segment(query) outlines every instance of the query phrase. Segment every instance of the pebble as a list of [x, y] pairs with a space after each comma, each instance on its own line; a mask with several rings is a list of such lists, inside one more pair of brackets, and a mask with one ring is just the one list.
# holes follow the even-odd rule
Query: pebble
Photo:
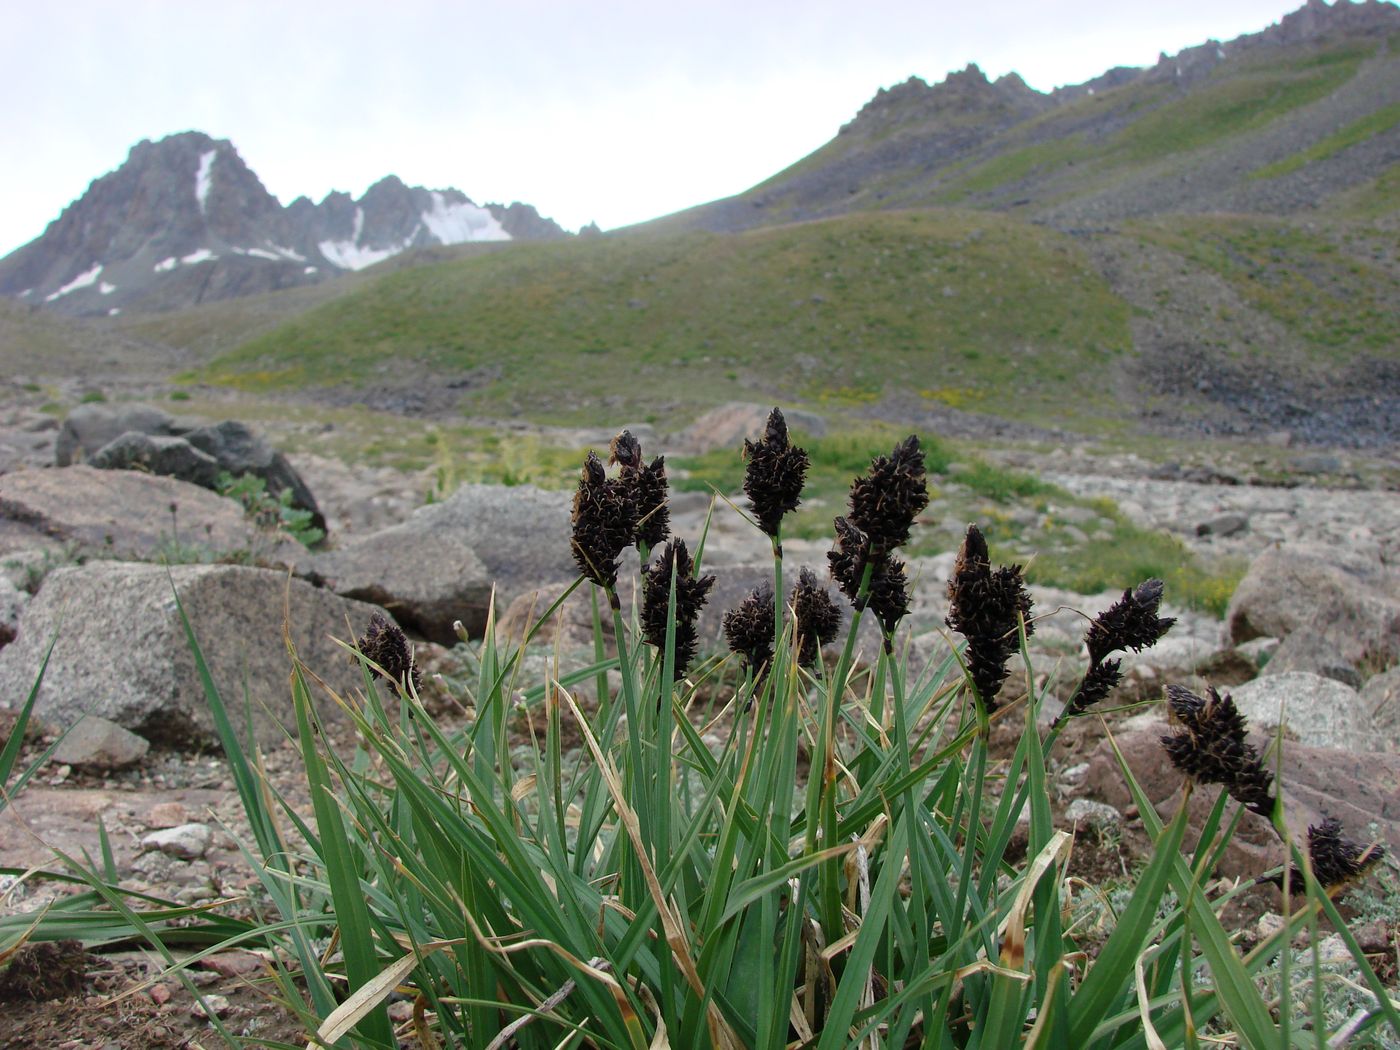
[[192, 1004], [189, 1011], [192, 1016], [199, 1017], [205, 1017], [211, 1013], [221, 1018], [227, 1015], [231, 1009], [231, 1005], [227, 997], [217, 994], [210, 994], [201, 997], [201, 1001]]
[[1105, 803], [1080, 798], [1070, 803], [1065, 812], [1065, 819], [1075, 826], [1082, 824], [1102, 830], [1113, 829], [1122, 824], [1123, 815], [1114, 807]]
[[207, 825], [199, 823], [189, 823], [170, 828], [158, 830], [142, 838], [141, 843], [144, 850], [157, 850], [169, 856], [185, 860], [190, 860], [202, 857], [213, 842], [213, 830]]

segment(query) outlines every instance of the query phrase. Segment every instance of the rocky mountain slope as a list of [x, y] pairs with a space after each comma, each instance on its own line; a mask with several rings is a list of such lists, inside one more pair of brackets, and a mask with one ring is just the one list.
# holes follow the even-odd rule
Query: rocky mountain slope
[[877, 209], [954, 205], [1007, 210], [1068, 229], [1163, 213], [1231, 211], [1291, 215], [1317, 208], [1391, 170], [1400, 156], [1400, 50], [1391, 45], [1400, 32], [1400, 7], [1378, 0], [1312, 0], [1268, 29], [1227, 42], [1208, 41], [1143, 69], [1116, 68], [1084, 84], [1041, 94], [1012, 74], [991, 82], [975, 64], [931, 86], [917, 77], [878, 93], [834, 139], [811, 155], [745, 193], [649, 223], [662, 228], [728, 231]]
[[75, 315], [115, 315], [124, 310], [160, 310], [299, 286], [345, 271], [359, 270], [411, 248], [481, 242], [554, 239], [567, 235], [559, 226], [524, 203], [477, 205], [459, 191], [409, 187], [393, 175], [380, 180], [357, 201], [344, 192], [331, 193], [318, 204], [302, 196], [285, 207], [267, 191], [230, 142], [189, 131], [155, 142], [139, 142], [119, 169], [101, 177], [36, 239], [0, 261], [0, 293]]

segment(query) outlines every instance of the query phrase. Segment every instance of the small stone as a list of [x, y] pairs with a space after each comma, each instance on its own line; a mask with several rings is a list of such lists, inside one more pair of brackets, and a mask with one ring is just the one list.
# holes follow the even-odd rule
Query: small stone
[[1262, 914], [1256, 924], [1256, 934], [1259, 941], [1264, 941], [1280, 932], [1284, 927], [1284, 921], [1281, 915], [1270, 913]]
[[1327, 936], [1319, 942], [1318, 949], [1320, 960], [1323, 964], [1334, 965], [1344, 964], [1353, 960], [1350, 951], [1341, 937], [1335, 933]]
[[148, 988], [148, 996], [158, 1005], [164, 1005], [170, 1001], [173, 995], [172, 989], [169, 985], [162, 983], [158, 983]]
[[208, 957], [201, 962], [202, 967], [228, 978], [248, 976], [261, 973], [265, 964], [261, 957], [251, 952], [234, 950], [220, 953]]
[[1249, 530], [1249, 521], [1243, 514], [1233, 513], [1225, 513], [1197, 523], [1195, 527], [1196, 536], [1213, 536], [1226, 537], [1236, 535]]
[[189, 821], [188, 813], [186, 807], [178, 802], [166, 802], [153, 805], [146, 815], [145, 822], [150, 829], [169, 829], [185, 824]]
[[144, 738], [105, 718], [89, 714], [81, 718], [69, 728], [55, 751], [54, 759], [72, 766], [100, 769], [115, 769], [133, 765], [145, 757], [150, 745]]
[[1065, 811], [1065, 817], [1073, 825], [1084, 824], [1100, 830], [1106, 830], [1118, 827], [1122, 822], [1123, 816], [1115, 807], [1096, 801], [1081, 798], [1073, 801]]
[[211, 1014], [221, 1018], [227, 1015], [231, 1009], [231, 1005], [227, 997], [217, 994], [209, 994], [201, 997], [200, 1001], [192, 1004], [189, 1011], [191, 1015], [200, 1018], [205, 1017]]
[[388, 1005], [388, 1015], [391, 1021], [396, 1024], [404, 1024], [411, 1020], [413, 1015], [413, 1004], [405, 999]]
[[156, 831], [142, 838], [141, 843], [144, 850], [157, 850], [166, 855], [185, 860], [190, 860], [202, 857], [212, 843], [213, 835], [212, 829], [207, 825], [199, 823], [190, 823], [175, 827]]

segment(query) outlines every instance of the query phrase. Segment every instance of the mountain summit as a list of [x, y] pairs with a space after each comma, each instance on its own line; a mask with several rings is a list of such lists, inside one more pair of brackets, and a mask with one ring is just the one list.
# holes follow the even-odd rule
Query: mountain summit
[[188, 131], [156, 142], [138, 142], [119, 169], [99, 178], [36, 239], [0, 261], [0, 293], [77, 315], [114, 314], [124, 309], [164, 309], [307, 284], [342, 271], [357, 270], [411, 248], [472, 242], [553, 239], [567, 234], [529, 205], [477, 205], [457, 189], [427, 190], [388, 176], [370, 187], [358, 201], [343, 193], [330, 193], [319, 205], [302, 196], [285, 208], [267, 190], [229, 141]]

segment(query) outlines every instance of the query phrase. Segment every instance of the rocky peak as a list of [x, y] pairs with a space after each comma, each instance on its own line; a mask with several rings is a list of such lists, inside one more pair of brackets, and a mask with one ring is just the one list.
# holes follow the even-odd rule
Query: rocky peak
[[483, 240], [538, 239], [566, 236], [563, 230], [528, 205], [479, 207], [458, 190], [411, 187], [392, 174], [373, 184], [357, 202], [347, 193], [332, 192], [319, 205], [302, 196], [283, 209], [229, 142], [193, 131], [135, 145], [120, 168], [99, 178], [39, 238], [0, 261], [0, 293], [75, 314], [117, 313], [126, 306], [158, 309], [266, 291], [319, 280], [338, 270], [359, 269], [412, 247]]

